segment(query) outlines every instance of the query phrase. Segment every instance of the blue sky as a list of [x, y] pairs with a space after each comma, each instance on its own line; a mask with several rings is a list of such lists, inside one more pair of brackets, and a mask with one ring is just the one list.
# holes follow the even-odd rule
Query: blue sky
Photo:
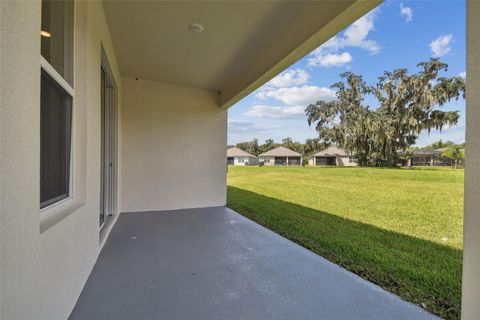
[[[309, 128], [303, 111], [307, 105], [321, 99], [330, 100], [334, 98], [334, 93], [330, 88], [331, 84], [340, 81], [339, 74], [346, 71], [351, 71], [362, 75], [369, 84], [373, 84], [384, 71], [399, 68], [408, 68], [411, 72], [417, 71], [416, 64], [421, 61], [426, 61], [432, 57], [439, 57], [450, 66], [445, 76], [464, 76], [466, 68], [466, 27], [465, 16], [466, 10], [464, 1], [387, 1], [345, 29], [332, 39], [303, 58], [266, 84], [229, 109], [228, 143], [233, 144], [258, 138], [260, 143], [271, 137], [278, 143], [285, 137], [290, 137], [296, 141], [303, 142], [308, 138], [319, 137], [313, 127]], [[419, 147], [441, 139], [464, 143], [465, 127], [465, 101], [462, 99], [443, 106], [441, 110], [460, 110], [460, 119], [457, 126], [445, 129], [441, 132], [422, 133], [416, 143]], [[376, 108], [374, 100], [369, 99], [364, 103]]]

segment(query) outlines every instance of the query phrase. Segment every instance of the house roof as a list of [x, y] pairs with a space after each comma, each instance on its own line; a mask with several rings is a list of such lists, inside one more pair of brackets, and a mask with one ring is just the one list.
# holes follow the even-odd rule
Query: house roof
[[301, 155], [300, 153], [296, 152], [282, 146], [281, 146], [279, 147], [278, 147], [266, 152], [259, 155], [261, 157], [265, 156], [282, 157], [291, 157], [289, 156], [296, 157], [300, 157]]
[[[448, 149], [448, 147], [443, 147], [445, 148], [439, 148], [434, 150], [437, 151], [442, 152], [442, 153]], [[461, 148], [460, 151], [465, 152], [465, 148]]]
[[348, 156], [344, 149], [339, 148], [335, 146], [331, 146], [326, 149], [316, 153], [311, 157], [322, 156]]
[[437, 149], [438, 150], [407, 150], [407, 152], [401, 151], [396, 152], [400, 155], [404, 155], [407, 153], [418, 156], [428, 156], [439, 155], [443, 152], [441, 151]]
[[252, 157], [257, 158], [256, 156], [249, 153], [243, 150], [236, 147], [232, 147], [227, 150], [227, 157]]

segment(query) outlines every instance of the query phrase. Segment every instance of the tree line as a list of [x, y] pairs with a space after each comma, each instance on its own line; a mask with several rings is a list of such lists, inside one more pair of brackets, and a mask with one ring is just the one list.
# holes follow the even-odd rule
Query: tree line
[[[459, 111], [443, 111], [439, 109], [447, 103], [465, 96], [465, 80], [461, 77], [446, 77], [441, 75], [448, 70], [448, 65], [437, 59], [433, 59], [418, 64], [420, 71], [412, 74], [405, 68], [385, 72], [374, 85], [368, 85], [361, 76], [351, 72], [345, 72], [340, 75], [342, 81], [335, 83], [331, 87], [336, 90], [336, 100], [330, 101], [318, 101], [305, 109], [308, 125], [315, 125], [321, 144], [334, 144], [357, 156], [359, 165], [366, 166], [394, 166], [399, 160], [398, 151], [406, 151], [415, 144], [420, 133], [424, 131], [439, 130], [446, 126], [452, 126], [457, 124], [459, 117]], [[372, 99], [377, 104], [375, 110], [365, 103], [367, 97]]]
[[288, 137], [281, 140], [281, 143], [277, 143], [272, 139], [267, 139], [263, 144], [259, 144], [258, 140], [259, 139], [255, 138], [251, 141], [240, 142], [235, 145], [230, 145], [227, 147], [232, 147], [234, 146], [256, 156], [266, 152], [280, 146], [282, 146], [302, 154], [303, 157], [307, 157], [324, 149], [329, 146], [322, 144], [319, 138], [306, 139], [305, 143], [295, 142], [292, 138]]
[[[374, 85], [367, 84], [363, 77], [352, 72], [340, 73], [341, 80], [330, 87], [336, 90], [336, 99], [332, 101], [319, 101], [306, 107], [305, 111], [308, 125], [314, 125], [320, 137], [313, 139], [307, 139], [303, 144], [284, 137], [281, 143], [276, 143], [270, 138], [260, 145], [257, 140], [238, 143], [237, 147], [257, 156], [278, 146], [283, 146], [300, 153], [305, 157], [322, 150], [334, 144], [343, 149], [349, 154], [356, 156], [359, 166], [381, 166], [388, 167], [395, 166], [400, 160], [399, 151], [408, 152], [416, 142], [421, 132], [435, 130], [441, 131], [443, 127], [456, 125], [459, 118], [459, 111], [444, 111], [439, 109], [450, 101], [465, 97], [465, 79], [459, 76], [453, 77], [446, 77], [441, 74], [448, 70], [448, 65], [435, 57], [425, 62], [421, 62], [416, 66], [421, 70], [411, 74], [406, 68], [385, 71]], [[461, 159], [461, 147], [456, 146], [451, 155]], [[375, 102], [375, 109], [366, 104], [366, 100]]]
[[[301, 154], [306, 161], [309, 157], [318, 152], [323, 150], [329, 146], [322, 142], [320, 138], [316, 138], [306, 139], [304, 143], [294, 141], [289, 137], [281, 139], [281, 143], [277, 143], [272, 139], [267, 139], [263, 144], [259, 144], [257, 137], [250, 141], [240, 142], [235, 145], [228, 145], [228, 147], [236, 147], [256, 156], [280, 146], [288, 148]], [[441, 158], [451, 159], [452, 165], [456, 167], [458, 163], [465, 158], [465, 143], [457, 144], [451, 141], [446, 141], [440, 140], [423, 147], [414, 146], [407, 149], [403, 155], [398, 155], [398, 160], [411, 158], [414, 151], [432, 151], [442, 149]]]

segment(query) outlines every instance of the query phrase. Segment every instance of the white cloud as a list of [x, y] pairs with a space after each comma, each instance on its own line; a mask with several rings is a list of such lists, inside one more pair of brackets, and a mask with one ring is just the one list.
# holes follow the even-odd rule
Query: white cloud
[[400, 13], [404, 18], [405, 16], [406, 21], [409, 22], [413, 20], [413, 11], [411, 7], [404, 6], [403, 3], [400, 3]]
[[289, 87], [293, 86], [300, 85], [307, 83], [309, 78], [309, 73], [302, 69], [298, 68], [296, 69], [288, 70], [281, 73], [269, 81], [266, 85], [276, 87]]
[[340, 39], [340, 44], [343, 48], [348, 46], [361, 48], [368, 51], [373, 54], [379, 53], [380, 48], [376, 41], [367, 39], [367, 37], [370, 31], [374, 30], [374, 20], [376, 16], [377, 11], [375, 10], [369, 13], [356, 21], [349, 27], [348, 27], [344, 33], [344, 37]]
[[335, 91], [329, 88], [323, 87], [304, 85], [305, 86], [297, 87], [298, 86], [287, 88], [270, 89], [262, 90], [255, 95], [259, 99], [264, 100], [270, 98], [272, 98], [282, 102], [290, 106], [297, 106], [301, 105], [306, 107], [306, 106], [319, 100], [331, 101], [336, 98]]
[[228, 131], [232, 133], [241, 133], [262, 132], [280, 128], [280, 127], [281, 126], [277, 125], [257, 124], [257, 123], [246, 121], [232, 119], [228, 119]]
[[282, 107], [278, 106], [258, 105], [254, 105], [248, 110], [243, 114], [248, 117], [271, 118], [294, 118], [301, 117], [305, 115], [305, 106], [284, 106]]
[[309, 65], [312, 66], [332, 67], [333, 66], [338, 67], [348, 63], [352, 60], [352, 57], [350, 53], [346, 52], [339, 54], [328, 53], [326, 54], [319, 52], [314, 58], [310, 59], [309, 60]]
[[466, 71], [462, 71], [464, 72], [460, 72], [458, 76], [464, 79], [466, 79]]
[[[374, 21], [377, 15], [378, 9], [375, 9], [356, 21], [344, 31], [342, 35], [335, 36], [311, 53], [312, 57], [308, 59], [308, 66], [338, 66], [349, 62], [344, 62], [347, 60], [352, 60], [350, 53], [346, 52], [338, 55], [338, 51], [344, 48], [351, 47], [360, 48], [369, 52], [372, 54], [376, 54], [381, 50], [379, 45], [375, 40], [368, 39], [368, 35], [374, 28]], [[333, 59], [335, 55], [340, 57], [343, 63], [337, 62], [337, 65], [333, 64], [329, 64], [321, 63], [326, 60], [324, 58], [330, 55], [329, 59]]]
[[448, 35], [441, 36], [434, 40], [429, 44], [431, 50], [432, 56], [436, 57], [440, 57], [445, 55], [449, 53], [451, 50], [451, 43], [453, 38], [452, 34], [448, 34]]

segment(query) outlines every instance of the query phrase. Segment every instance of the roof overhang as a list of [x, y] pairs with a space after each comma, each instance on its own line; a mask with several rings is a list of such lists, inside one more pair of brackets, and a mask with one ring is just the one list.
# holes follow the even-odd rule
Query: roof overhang
[[[104, 6], [109, 27], [122, 75], [153, 81], [164, 82], [216, 91], [219, 96], [218, 102], [220, 107], [229, 107], [268, 81], [293, 63], [319, 46], [382, 2], [381, 0], [278, 1], [173, 1], [118, 1], [104, 0]], [[189, 25], [196, 22], [202, 24], [205, 29], [202, 33], [190, 32]]]

